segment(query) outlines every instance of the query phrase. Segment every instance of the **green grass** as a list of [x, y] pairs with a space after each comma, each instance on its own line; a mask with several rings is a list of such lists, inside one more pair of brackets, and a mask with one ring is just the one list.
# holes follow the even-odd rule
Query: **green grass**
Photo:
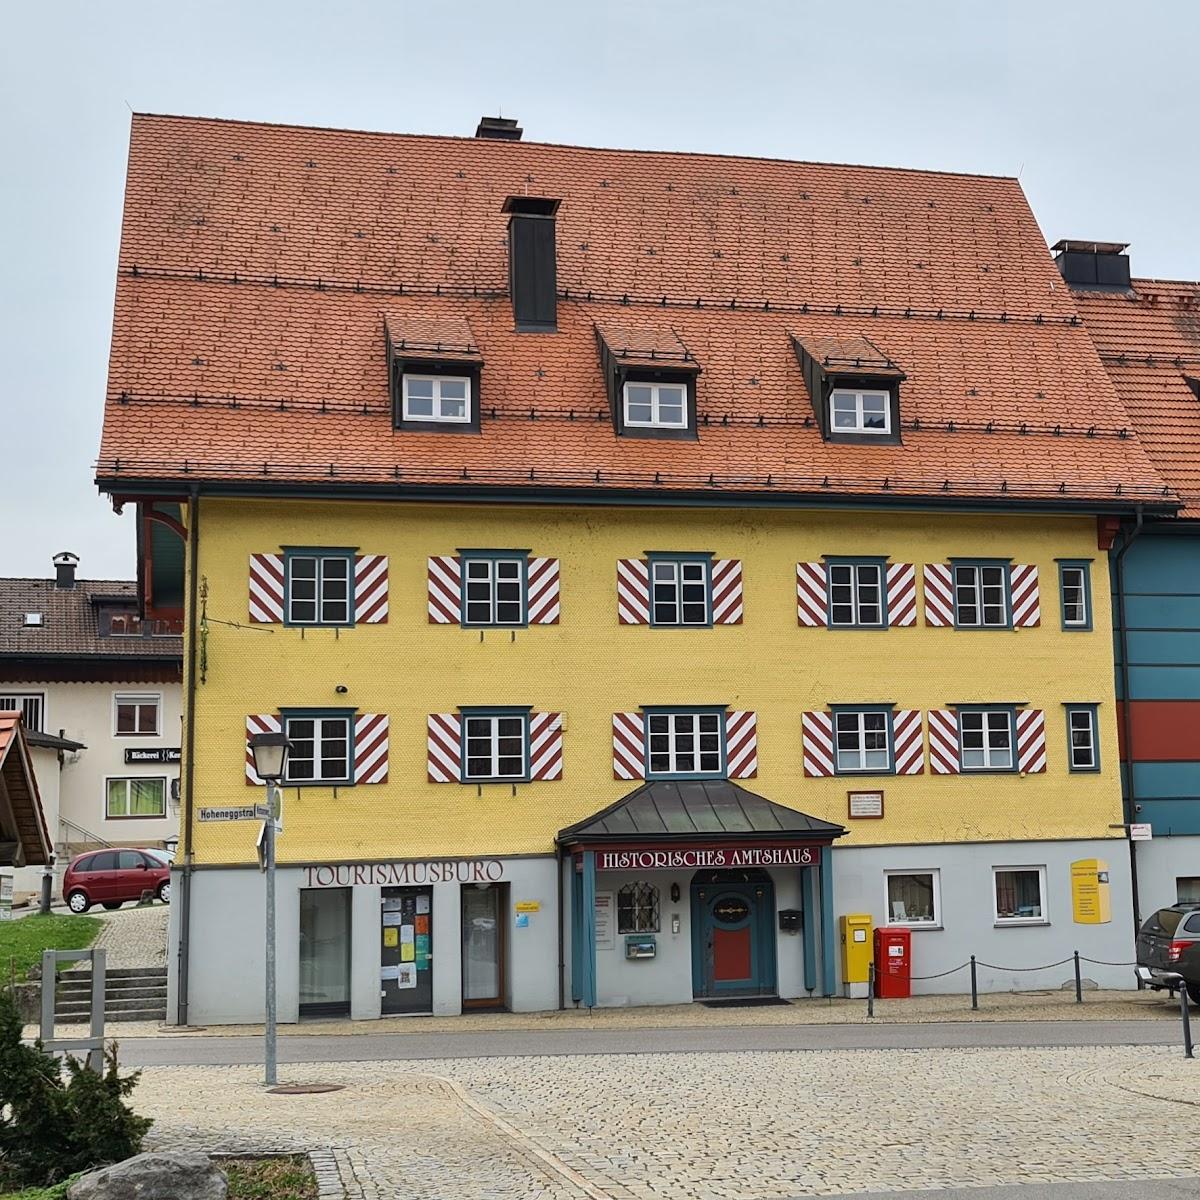
[[[316, 1200], [318, 1193], [315, 1179], [308, 1160], [301, 1156], [260, 1159], [234, 1159], [219, 1161], [229, 1180], [228, 1200]], [[38, 1195], [29, 1200], [45, 1200]], [[59, 1200], [55, 1197], [46, 1200]]]
[[18, 983], [24, 980], [30, 967], [40, 964], [42, 951], [47, 949], [64, 950], [82, 949], [88, 947], [99, 933], [102, 923], [96, 918], [78, 915], [49, 914], [32, 916], [0, 923], [0, 983], [7, 984], [13, 975]]
[[0, 1193], [0, 1200], [65, 1200], [68, 1188], [79, 1176], [73, 1175], [50, 1187], [42, 1188], [32, 1188], [16, 1192]]

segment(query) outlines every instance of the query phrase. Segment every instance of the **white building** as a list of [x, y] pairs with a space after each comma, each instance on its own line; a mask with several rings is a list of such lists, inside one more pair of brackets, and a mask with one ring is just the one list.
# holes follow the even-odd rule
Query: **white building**
[[[55, 579], [0, 578], [0, 709], [21, 711], [49, 834], [53, 842], [57, 878], [75, 853], [102, 846], [172, 847], [177, 838], [181, 715], [181, 639], [178, 621], [140, 619], [135, 582], [76, 579], [77, 556], [64, 552], [54, 557]], [[42, 867], [18, 869], [13, 887], [18, 900], [39, 891]]]

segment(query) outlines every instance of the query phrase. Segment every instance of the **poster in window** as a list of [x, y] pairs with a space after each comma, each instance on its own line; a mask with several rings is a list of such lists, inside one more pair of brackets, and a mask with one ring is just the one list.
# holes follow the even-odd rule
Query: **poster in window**
[[401, 963], [397, 968], [397, 986], [402, 989], [409, 988], [415, 988], [417, 985], [417, 977], [415, 964], [409, 963]]
[[597, 950], [611, 950], [615, 948], [614, 920], [615, 906], [615, 892], [597, 892], [595, 896], [595, 929]]
[[416, 912], [419, 914], [428, 914], [430, 911], [430, 897], [425, 894], [419, 894], [416, 898]]

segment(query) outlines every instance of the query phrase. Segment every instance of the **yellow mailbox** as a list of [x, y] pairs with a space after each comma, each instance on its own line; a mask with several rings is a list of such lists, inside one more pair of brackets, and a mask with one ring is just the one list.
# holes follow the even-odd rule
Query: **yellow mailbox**
[[842, 977], [846, 992], [850, 997], [865, 996], [873, 953], [872, 920], [870, 914], [846, 914], [839, 918], [841, 945], [841, 963]]
[[1091, 924], [1107, 923], [1111, 921], [1111, 907], [1108, 862], [1098, 859], [1075, 860], [1071, 865], [1071, 877], [1074, 923]]

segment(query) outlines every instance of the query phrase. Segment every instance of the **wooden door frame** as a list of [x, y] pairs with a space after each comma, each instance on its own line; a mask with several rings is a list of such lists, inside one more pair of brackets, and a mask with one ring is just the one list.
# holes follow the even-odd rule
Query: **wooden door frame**
[[465, 948], [463, 924], [465, 913], [465, 896], [469, 888], [474, 888], [473, 884], [463, 885], [460, 889], [460, 999], [463, 1010], [479, 1010], [506, 1011], [508, 933], [509, 884], [505, 882], [487, 884], [487, 888], [478, 890], [494, 891], [498, 896], [497, 915], [498, 995], [494, 998], [468, 999], [462, 995], [465, 983]]

